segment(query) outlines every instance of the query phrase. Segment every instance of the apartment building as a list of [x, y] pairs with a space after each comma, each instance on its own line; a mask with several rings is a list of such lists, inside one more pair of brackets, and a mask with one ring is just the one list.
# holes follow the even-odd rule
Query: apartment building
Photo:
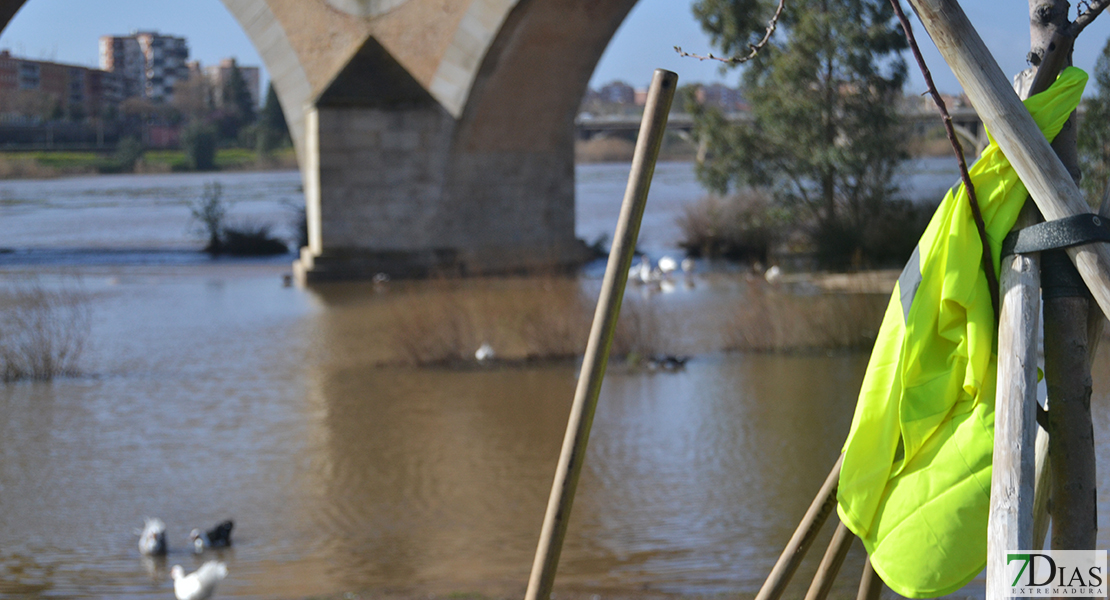
[[[118, 78], [111, 73], [82, 66], [34, 60], [14, 56], [4, 49], [0, 54], [0, 96], [9, 97], [16, 92], [39, 92], [52, 97], [58, 102], [57, 106], [68, 113], [75, 115], [98, 115], [108, 106], [118, 104], [122, 97]], [[0, 110], [6, 109], [0, 105]]]
[[122, 83], [123, 97], [142, 97], [155, 102], [168, 102], [172, 100], [174, 86], [189, 77], [188, 60], [189, 53], [186, 38], [160, 34], [153, 31], [133, 33], [127, 36], [102, 36], [99, 41], [99, 60], [101, 69], [118, 75]]
[[[214, 90], [221, 90], [227, 81], [233, 68], [237, 68], [251, 96], [253, 104], [256, 107], [260, 105], [260, 69], [256, 66], [239, 66], [234, 58], [225, 58], [215, 65], [205, 67], [204, 72]], [[219, 93], [213, 96], [218, 108], [224, 99]]]

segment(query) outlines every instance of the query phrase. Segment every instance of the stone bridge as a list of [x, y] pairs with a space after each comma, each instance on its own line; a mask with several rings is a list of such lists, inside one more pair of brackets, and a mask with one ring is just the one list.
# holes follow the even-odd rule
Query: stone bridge
[[[380, 272], [395, 275], [502, 273], [575, 264], [583, 258], [584, 246], [575, 236], [573, 143], [575, 114], [598, 59], [636, 0], [222, 0], [258, 50], [270, 75], [291, 129], [304, 182], [309, 240], [294, 268], [305, 281], [368, 277]], [[0, 27], [5, 26], [26, 0], [0, 0]]]
[[271, 76], [293, 133], [303, 175], [310, 237], [295, 268], [302, 279], [362, 278], [381, 272], [396, 275], [501, 273], [576, 264], [585, 250], [575, 235], [573, 140], [575, 114], [598, 59], [636, 0], [223, 0], [259, 51]]

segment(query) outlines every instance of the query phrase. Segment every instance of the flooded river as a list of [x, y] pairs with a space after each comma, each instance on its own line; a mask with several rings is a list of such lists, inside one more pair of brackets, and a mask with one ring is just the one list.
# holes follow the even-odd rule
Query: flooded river
[[[31, 274], [44, 286], [78, 289], [89, 299], [90, 333], [78, 375], [44, 383], [0, 384], [0, 598], [170, 598], [169, 566], [201, 564], [186, 549], [188, 530], [233, 518], [235, 546], [219, 554], [230, 570], [218, 597], [290, 599], [359, 590], [416, 597], [472, 593], [513, 598], [523, 596], [579, 368], [573, 362], [459, 369], [380, 366], [396, 339], [382, 332], [399, 306], [423, 303], [430, 293], [424, 283], [340, 284], [305, 290], [281, 285], [292, 256], [261, 260], [212, 260], [194, 251], [202, 244], [190, 229], [188, 205], [208, 181], [220, 179], [234, 218], [273, 223], [276, 233], [291, 234], [299, 183], [297, 173], [82, 178], [0, 183], [0, 248], [0, 286], [24, 285]], [[701, 274], [672, 293], [640, 298], [656, 304], [693, 358], [676, 373], [613, 368], [605, 381], [555, 589], [556, 595], [754, 595], [825, 477], [845, 437], [867, 357], [858, 353], [787, 356], [721, 353], [720, 326], [728, 307], [745, 303], [750, 285], [737, 276]], [[644, 248], [657, 255], [674, 252], [677, 211], [700, 194], [688, 164], [660, 166], [643, 228]], [[603, 165], [579, 167], [579, 234], [587, 240], [612, 230], [628, 167]], [[501, 314], [533, 289], [525, 279], [452, 283], [452, 293], [479, 298], [492, 314]], [[170, 553], [166, 560], [143, 561], [134, 532], [146, 516], [160, 517], [168, 526]], [[1107, 359], [1098, 361], [1093, 407], [1101, 465], [1110, 459]], [[864, 554], [855, 544], [834, 590], [837, 597], [854, 597]], [[831, 530], [819, 542], [788, 595], [800, 598]], [[1105, 509], [1110, 477], [1100, 469], [1100, 508]], [[981, 581], [957, 595], [982, 597]], [[589, 294], [597, 282], [585, 277], [579, 284]]]

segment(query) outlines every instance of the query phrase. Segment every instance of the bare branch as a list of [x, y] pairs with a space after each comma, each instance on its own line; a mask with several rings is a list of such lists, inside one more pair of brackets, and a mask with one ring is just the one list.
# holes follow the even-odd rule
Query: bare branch
[[734, 65], [746, 62], [754, 58], [764, 46], [768, 43], [769, 39], [776, 29], [780, 17], [785, 5], [786, 0], [779, 0], [776, 10], [768, 24], [765, 34], [761, 40], [755, 44], [749, 44], [750, 53], [745, 56], [737, 56], [726, 58], [713, 56], [712, 52], [705, 56], [684, 52], [681, 47], [675, 46], [674, 49], [680, 56], [696, 58], [700, 60], [715, 60]]
[[967, 192], [972, 213], [983, 249], [982, 256], [982, 264], [987, 280], [996, 319], [999, 313], [999, 289], [998, 278], [993, 265], [993, 261], [984, 222], [960, 143], [956, 137], [951, 118], [941, 97], [934, 84], [929, 70], [921, 54], [909, 22], [900, 5], [900, 0], [890, 0], [904, 31], [914, 56], [924, 77], [929, 92], [941, 114], [947, 136], [952, 146], [957, 159], [962, 181]]
[[1091, 0], [1079, 2], [1079, 13], [1076, 19], [1072, 24], [1070, 33], [1072, 37], [1077, 37], [1080, 32], [1096, 18], [1110, 4], [1110, 0]]

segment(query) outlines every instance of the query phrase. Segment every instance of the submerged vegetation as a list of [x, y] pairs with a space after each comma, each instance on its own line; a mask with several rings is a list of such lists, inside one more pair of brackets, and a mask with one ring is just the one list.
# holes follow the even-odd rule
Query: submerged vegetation
[[[460, 365], [473, 362], [500, 363], [571, 360], [580, 356], [586, 347], [596, 299], [579, 281], [569, 278], [541, 277], [514, 281], [508, 285], [524, 287], [505, 294], [491, 288], [479, 293], [444, 282], [432, 283], [434, 290], [415, 301], [398, 302], [392, 305], [384, 333], [396, 355], [383, 361], [411, 365]], [[617, 361], [637, 363], [646, 357], [680, 351], [671, 336], [666, 335], [667, 325], [659, 313], [656, 298], [644, 298], [628, 293], [622, 308], [610, 355]], [[477, 351], [484, 345], [490, 350], [484, 356]]]
[[75, 375], [78, 371], [78, 362], [85, 347], [90, 331], [90, 310], [87, 296], [75, 284], [49, 288], [36, 278], [9, 278], [0, 290], [0, 382], [11, 382], [21, 380], [49, 380], [59, 376]]
[[[580, 359], [585, 349], [596, 301], [596, 282], [554, 277], [520, 279], [410, 283], [379, 282], [369, 301], [381, 304], [381, 321], [369, 324], [358, 338], [385, 341], [385, 346], [358, 360], [378, 365], [438, 366], [499, 365]], [[697, 314], [683, 312], [682, 294], [668, 294], [635, 282], [627, 289], [611, 350], [610, 366], [654, 367], [667, 357], [682, 361], [690, 355], [724, 351], [786, 353], [868, 348], [875, 339], [890, 293], [872, 286], [834, 290], [808, 279], [792, 284], [769, 284], [759, 277], [742, 278], [741, 301], [722, 303], [697, 301]], [[696, 281], [687, 278], [685, 286], [734, 286], [736, 275], [719, 275]], [[345, 349], [352, 357], [361, 355], [356, 349]]]
[[271, 226], [267, 224], [250, 224], [228, 225], [227, 220], [228, 209], [222, 198], [222, 187], [217, 181], [205, 184], [202, 196], [191, 204], [190, 208], [193, 218], [198, 224], [197, 232], [206, 238], [205, 252], [214, 255], [225, 254], [235, 256], [262, 256], [288, 253], [289, 249], [285, 242], [270, 235]]

